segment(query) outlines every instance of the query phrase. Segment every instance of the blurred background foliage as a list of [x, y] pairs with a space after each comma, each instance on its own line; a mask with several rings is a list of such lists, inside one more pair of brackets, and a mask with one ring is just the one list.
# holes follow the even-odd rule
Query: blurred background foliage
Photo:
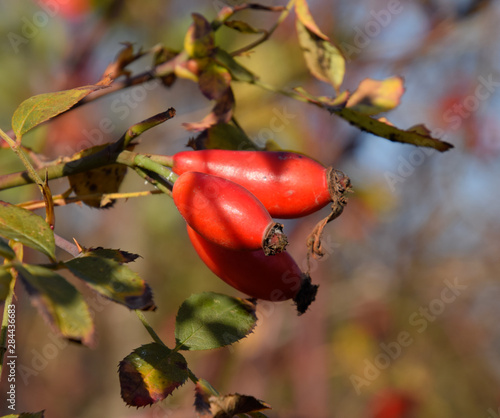
[[[394, 75], [404, 76], [406, 89], [401, 105], [387, 116], [402, 129], [421, 122], [456, 147], [443, 154], [394, 143], [363, 133], [321, 109], [246, 85], [235, 85], [236, 118], [252, 139], [261, 145], [270, 139], [283, 148], [303, 152], [350, 175], [355, 191], [343, 215], [326, 229], [329, 252], [323, 260], [313, 264], [313, 280], [321, 284], [318, 297], [308, 313], [298, 318], [291, 304], [260, 303], [258, 327], [252, 335], [234, 346], [208, 352], [186, 353], [191, 369], [224, 393], [245, 392], [271, 404], [270, 417], [499, 417], [500, 346], [499, 207], [500, 95], [500, 4], [489, 0], [348, 0], [308, 2], [320, 29], [343, 48], [348, 63], [344, 87], [352, 90], [366, 77], [380, 79]], [[0, 125], [9, 130], [11, 114], [21, 101], [35, 94], [95, 83], [126, 41], [147, 49], [158, 43], [179, 50], [194, 11], [212, 20], [225, 1], [153, 0], [148, 2], [72, 0], [4, 1], [0, 1], [0, 92]], [[98, 345], [92, 350], [59, 341], [35, 313], [22, 289], [18, 288], [17, 344], [18, 356], [18, 411], [46, 410], [46, 417], [194, 417], [193, 387], [189, 382], [162, 403], [142, 410], [128, 409], [119, 396], [117, 362], [135, 348], [151, 340], [133, 313], [86, 293], [97, 323]], [[209, 273], [188, 243], [183, 221], [168, 197], [159, 195], [118, 202], [114, 208], [100, 211], [76, 204], [56, 209], [56, 232], [67, 239], [76, 238], [82, 245], [125, 249], [143, 256], [131, 266], [152, 285], [158, 310], [147, 316], [166, 343], [174, 345], [173, 328], [177, 308], [190, 294], [210, 290], [238, 296], [237, 292]], [[51, 158], [71, 154], [89, 145], [116, 140], [130, 125], [173, 106], [178, 116], [143, 135], [137, 151], [170, 154], [184, 149], [191, 135], [181, 123], [200, 120], [212, 107], [191, 81], [178, 80], [170, 89], [158, 85], [148, 91], [140, 86], [113, 94], [71, 112], [26, 135], [26, 144]], [[315, 95], [333, 95], [333, 89], [309, 76], [295, 34], [293, 20], [290, 16], [267, 42], [239, 61], [268, 83], [280, 88], [303, 87]], [[326, 212], [285, 224], [291, 243], [289, 250], [305, 268], [305, 236]], [[254, 38], [222, 29], [217, 41], [231, 52]], [[278, 15], [264, 12], [245, 12], [237, 17], [258, 27], [269, 28]], [[35, 186], [0, 192], [0, 199], [17, 202], [38, 197]], [[0, 148], [1, 174], [22, 169], [9, 150]], [[122, 187], [122, 191], [144, 190], [144, 181], [130, 173]], [[67, 189], [65, 179], [52, 182], [53, 194]], [[113, 129], [104, 132], [98, 128], [103, 118], [111, 118]], [[147, 69], [151, 62], [145, 59], [133, 64], [134, 72]], [[26, 257], [36, 263], [38, 256], [28, 250]], [[11, 32], [26, 40], [13, 42]]]

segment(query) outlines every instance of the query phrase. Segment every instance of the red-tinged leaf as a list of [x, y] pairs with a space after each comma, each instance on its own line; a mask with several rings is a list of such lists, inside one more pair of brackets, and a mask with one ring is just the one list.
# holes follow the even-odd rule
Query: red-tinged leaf
[[220, 100], [226, 94], [231, 82], [231, 75], [227, 69], [213, 62], [211, 62], [204, 68], [199, 76], [198, 84], [202, 92], [208, 99], [215, 100]]
[[219, 393], [213, 388], [209, 382], [204, 379], [199, 379], [196, 384], [195, 389], [195, 399], [194, 404], [196, 412], [199, 416], [212, 416], [211, 409], [210, 400], [209, 402], [210, 397], [219, 395]]
[[123, 42], [122, 45], [124, 46], [119, 52], [114, 62], [110, 63], [105, 70], [103, 74], [104, 76], [108, 76], [113, 80], [117, 78], [122, 75], [130, 76], [130, 71], [124, 69], [130, 64], [139, 58], [144, 54], [140, 51], [134, 55], [133, 48], [133, 44], [129, 42]]
[[91, 288], [105, 297], [115, 302], [126, 306], [130, 309], [151, 310], [155, 309], [152, 292], [149, 286], [139, 275], [123, 264], [112, 258], [103, 257], [91, 252], [81, 254], [77, 257], [65, 262], [64, 265], [76, 276], [84, 281]]
[[225, 20], [224, 25], [241, 33], [250, 34], [254, 34], [265, 33], [266, 31], [262, 29], [255, 28], [247, 23], [243, 21], [235, 20], [231, 20], [233, 21], [226, 21]]
[[314, 20], [311, 14], [306, 0], [295, 0], [295, 11], [298, 19], [302, 24], [304, 26], [311, 32], [319, 38], [328, 41], [329, 38], [324, 34], [320, 30]]
[[187, 363], [185, 359], [180, 353], [174, 352], [162, 345], [157, 343], [152, 343], [139, 347], [121, 361], [119, 365], [119, 377], [121, 389], [121, 396], [127, 405], [139, 407], [153, 404], [164, 399], [185, 382], [188, 376]]
[[328, 40], [320, 37], [303, 25], [301, 21], [297, 19], [296, 26], [299, 42], [302, 49], [306, 63], [312, 75], [320, 80], [330, 84], [338, 91], [343, 81], [345, 72], [345, 60], [340, 51], [335, 45]]
[[314, 104], [319, 107], [327, 110], [333, 112], [344, 108], [348, 102], [349, 96], [349, 91], [344, 91], [334, 98], [330, 97], [322, 96], [317, 97], [310, 94], [300, 87], [294, 89], [298, 94], [307, 100], [307, 102]]
[[31, 301], [51, 327], [64, 338], [87, 345], [92, 346], [94, 341], [94, 326], [89, 309], [83, 297], [76, 288], [61, 276], [49, 269], [40, 266], [23, 264], [15, 267], [29, 295]]
[[359, 85], [356, 91], [352, 93], [347, 103], [347, 107], [367, 115], [373, 115], [391, 110], [400, 104], [400, 99], [404, 92], [403, 78], [399, 77], [392, 77], [381, 81], [370, 79], [364, 79]]
[[53, 260], [55, 259], [55, 243], [53, 231], [44, 219], [37, 215], [27, 210], [5, 202], [0, 201], [0, 236], [19, 242], [45, 254]]
[[454, 147], [451, 144], [432, 137], [429, 130], [422, 125], [418, 125], [407, 130], [403, 130], [396, 127], [391, 124], [387, 123], [385, 119], [376, 119], [369, 116], [348, 108], [338, 110], [333, 112], [348, 121], [351, 124], [362, 130], [387, 139], [394, 142], [399, 142], [424, 147], [430, 147], [442, 152]]
[[210, 412], [214, 418], [231, 418], [238, 414], [248, 414], [254, 412], [271, 409], [270, 405], [264, 402], [259, 400], [252, 396], [235, 393], [233, 394], [218, 396], [212, 396], [209, 398], [210, 406]]
[[15, 111], [12, 118], [12, 128], [19, 142], [23, 135], [33, 128], [46, 121], [66, 111], [92, 92], [108, 87], [110, 81], [107, 80], [100, 84], [84, 86], [69, 90], [42, 94], [32, 97], [22, 102]]
[[210, 23], [201, 15], [197, 13], [192, 13], [193, 23], [187, 31], [184, 41], [184, 48], [190, 57], [199, 58], [207, 57], [212, 55], [215, 49], [214, 33]]
[[200, 121], [198, 122], [186, 123], [182, 123], [186, 130], [193, 131], [197, 131], [199, 132], [207, 129], [214, 125], [221, 123], [227, 123], [231, 120], [233, 109], [234, 101], [234, 97], [231, 87], [226, 92], [217, 102], [211, 112]]

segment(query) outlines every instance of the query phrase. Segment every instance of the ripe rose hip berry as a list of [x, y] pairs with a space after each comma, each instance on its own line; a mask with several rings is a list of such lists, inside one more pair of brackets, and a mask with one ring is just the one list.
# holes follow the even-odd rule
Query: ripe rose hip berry
[[[239, 184], [247, 189], [261, 201], [272, 217], [285, 219], [305, 216], [322, 208], [332, 201], [338, 198], [337, 191], [339, 178], [338, 171], [331, 168], [326, 168], [316, 161], [306, 156], [294, 152], [259, 151], [206, 150], [180, 152], [172, 156], [172, 170], [179, 175], [188, 171], [197, 171], [223, 177]], [[349, 187], [348, 180], [346, 180], [345, 188]]]
[[312, 301], [314, 301], [318, 286], [312, 285], [310, 277], [302, 272], [292, 257], [288, 252], [283, 252], [272, 257], [265, 256], [262, 250], [250, 251], [236, 251], [225, 248], [207, 240], [188, 225], [187, 228], [189, 237], [194, 248], [202, 260], [212, 272], [232, 287], [254, 298], [275, 301], [282, 301], [291, 299], [295, 301], [299, 314], [304, 313]]
[[180, 175], [174, 184], [172, 192], [173, 200], [179, 211], [189, 225], [209, 241], [233, 250], [252, 250], [263, 249], [266, 256], [281, 252], [287, 244], [287, 239], [282, 230], [283, 225], [274, 222], [266, 209], [255, 196], [243, 187], [229, 180], [208, 174], [196, 172], [187, 172]]

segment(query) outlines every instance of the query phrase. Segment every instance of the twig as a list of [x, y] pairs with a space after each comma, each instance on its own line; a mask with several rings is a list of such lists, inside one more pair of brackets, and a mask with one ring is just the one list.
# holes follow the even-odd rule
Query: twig
[[281, 23], [285, 20], [294, 4], [295, 0], [290, 0], [276, 22], [269, 30], [265, 32], [263, 36], [257, 40], [231, 53], [232, 56], [237, 56], [249, 51], [253, 49], [257, 46], [261, 44], [271, 37], [271, 36]]

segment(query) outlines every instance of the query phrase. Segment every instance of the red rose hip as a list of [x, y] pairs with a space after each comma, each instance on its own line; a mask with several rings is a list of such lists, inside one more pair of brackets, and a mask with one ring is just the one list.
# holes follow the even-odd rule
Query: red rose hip
[[273, 301], [282, 301], [291, 299], [295, 301], [299, 314], [304, 313], [312, 301], [314, 301], [318, 286], [312, 285], [310, 277], [302, 272], [292, 257], [288, 252], [283, 252], [272, 257], [265, 256], [262, 250], [250, 251], [236, 251], [225, 248], [207, 240], [188, 225], [187, 228], [189, 237], [194, 248], [202, 260], [212, 272], [232, 287], [254, 298]]
[[188, 171], [197, 171], [223, 177], [239, 184], [254, 194], [264, 205], [272, 217], [279, 218], [295, 218], [305, 216], [322, 208], [336, 198], [336, 184], [339, 180], [338, 171], [331, 168], [327, 168], [311, 158], [294, 152], [262, 151], [205, 150], [180, 152], [172, 156], [172, 170], [179, 175]]
[[243, 187], [229, 180], [208, 174], [196, 172], [187, 172], [180, 175], [174, 184], [172, 192], [173, 200], [179, 211], [189, 225], [206, 239], [218, 245], [234, 250], [252, 250], [263, 249], [266, 255], [275, 254], [281, 252], [287, 244], [286, 236], [282, 231], [282, 225], [274, 222], [266, 209], [255, 196]]

